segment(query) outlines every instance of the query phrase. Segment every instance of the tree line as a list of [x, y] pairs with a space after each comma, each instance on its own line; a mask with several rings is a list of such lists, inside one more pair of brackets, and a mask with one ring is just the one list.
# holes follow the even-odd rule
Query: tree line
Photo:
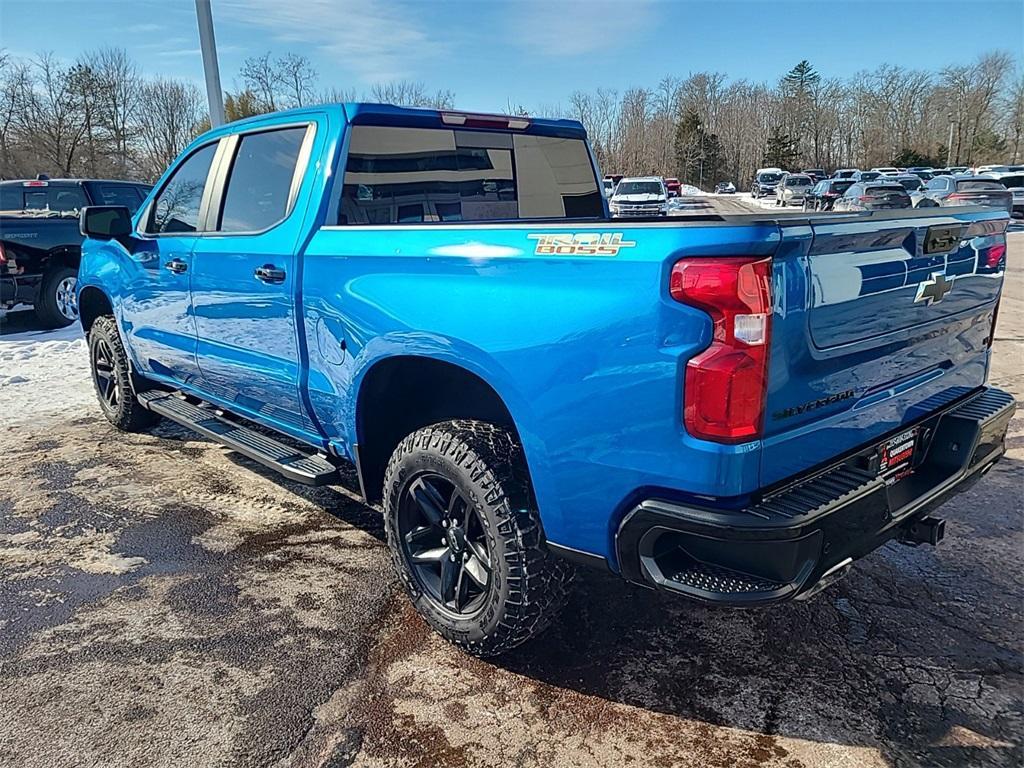
[[[954, 64], [932, 73], [885, 64], [845, 79], [823, 77], [809, 61], [801, 61], [775, 84], [731, 81], [721, 72], [696, 72], [684, 78], [666, 76], [654, 87], [634, 87], [621, 93], [605, 88], [571, 93], [567, 103], [530, 110], [509, 101], [506, 112], [579, 119], [586, 127], [603, 171], [631, 175], [671, 175], [705, 188], [725, 179], [745, 185], [758, 167], [821, 168], [923, 165], [968, 165], [1024, 159], [1024, 75], [1011, 55], [995, 51], [966, 64]], [[46, 52], [26, 61], [0, 51], [0, 177], [73, 176], [155, 179], [188, 142], [209, 126], [205, 96], [193, 82], [165, 77], [146, 78], [124, 49], [106, 48], [88, 52], [69, 64]], [[245, 59], [224, 102], [228, 120], [288, 108], [332, 101], [363, 100], [433, 108], [454, 108], [455, 93], [410, 81], [379, 83], [365, 93], [319, 87], [319, 75], [306, 56], [290, 53], [275, 57], [269, 53]]]

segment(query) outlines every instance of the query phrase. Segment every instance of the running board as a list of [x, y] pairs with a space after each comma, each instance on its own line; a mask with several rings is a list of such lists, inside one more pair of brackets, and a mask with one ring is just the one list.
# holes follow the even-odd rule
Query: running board
[[211, 407], [200, 407], [177, 395], [159, 391], [146, 391], [137, 396], [141, 405], [151, 411], [169, 419], [227, 447], [269, 468], [276, 470], [290, 480], [312, 486], [320, 486], [336, 482], [338, 478], [337, 467], [321, 455], [305, 453], [262, 433], [218, 416]]

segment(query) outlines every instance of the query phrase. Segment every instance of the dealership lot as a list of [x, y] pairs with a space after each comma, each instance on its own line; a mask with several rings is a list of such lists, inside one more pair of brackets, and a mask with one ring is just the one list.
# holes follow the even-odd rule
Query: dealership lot
[[[122, 435], [108, 426], [88, 397], [84, 347], [70, 331], [49, 340], [52, 365], [32, 353], [32, 327], [12, 314], [0, 339], [5, 376], [17, 358], [27, 381], [0, 378], [0, 435], [4, 450], [0, 498], [0, 764], [24, 766], [119, 765], [511, 765], [900, 766], [1019, 765], [1023, 757], [1022, 660], [1024, 416], [1011, 423], [1009, 454], [982, 482], [947, 506], [948, 536], [938, 550], [887, 545], [810, 603], [752, 611], [712, 609], [631, 587], [598, 572], [581, 572], [571, 603], [558, 624], [538, 641], [492, 663], [468, 657], [431, 634], [397, 591], [377, 514], [343, 489], [309, 489], [285, 481], [168, 423], [147, 435]], [[1024, 235], [1012, 234], [992, 372], [992, 382], [1024, 399]], [[740, 196], [708, 199], [717, 211], [739, 212], [752, 203]], [[9, 418], [27, 396], [38, 406], [33, 419]]]

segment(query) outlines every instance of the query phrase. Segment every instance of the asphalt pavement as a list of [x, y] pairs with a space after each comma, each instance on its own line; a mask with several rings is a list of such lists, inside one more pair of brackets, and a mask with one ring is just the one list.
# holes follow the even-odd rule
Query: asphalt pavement
[[[1018, 766], [1023, 762], [1024, 512], [1024, 416], [1011, 422], [1010, 453], [984, 480], [946, 506], [947, 537], [938, 549], [889, 545], [858, 563], [849, 576], [808, 603], [745, 611], [710, 608], [656, 594], [597, 572], [581, 572], [565, 615], [547, 634], [508, 656], [487, 662], [467, 657], [432, 634], [399, 594], [388, 560], [379, 515], [344, 488], [311, 489], [289, 483], [244, 459], [166, 423], [151, 434], [125, 435], [110, 429], [93, 406], [74, 418], [0, 430], [0, 765], [33, 768], [60, 766], [678, 766], [824, 768], [891, 766]], [[992, 371], [993, 382], [1024, 398], [1024, 235], [1013, 235]]]

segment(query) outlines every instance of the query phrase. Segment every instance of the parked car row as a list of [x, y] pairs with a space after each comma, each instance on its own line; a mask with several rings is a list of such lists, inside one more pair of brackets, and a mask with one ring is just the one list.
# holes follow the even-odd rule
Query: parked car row
[[803, 209], [809, 211], [847, 211], [918, 207], [979, 206], [996, 207], [1015, 212], [1024, 206], [1024, 199], [1019, 199], [997, 179], [980, 176], [937, 176], [923, 185], [919, 177], [912, 174], [902, 174], [863, 181], [851, 179], [831, 179], [820, 182], [804, 195]]
[[868, 170], [852, 169], [838, 169], [827, 177], [821, 169], [806, 169], [800, 172], [788, 172], [779, 168], [758, 168], [751, 186], [751, 196], [756, 199], [773, 196], [777, 206], [800, 205], [805, 211], [854, 210], [870, 210], [886, 208], [933, 207], [960, 205], [977, 205], [1007, 209], [1014, 215], [1024, 215], [1024, 166], [984, 166], [974, 169], [963, 167], [942, 168], [914, 167], [903, 169], [889, 166], [877, 167]]

